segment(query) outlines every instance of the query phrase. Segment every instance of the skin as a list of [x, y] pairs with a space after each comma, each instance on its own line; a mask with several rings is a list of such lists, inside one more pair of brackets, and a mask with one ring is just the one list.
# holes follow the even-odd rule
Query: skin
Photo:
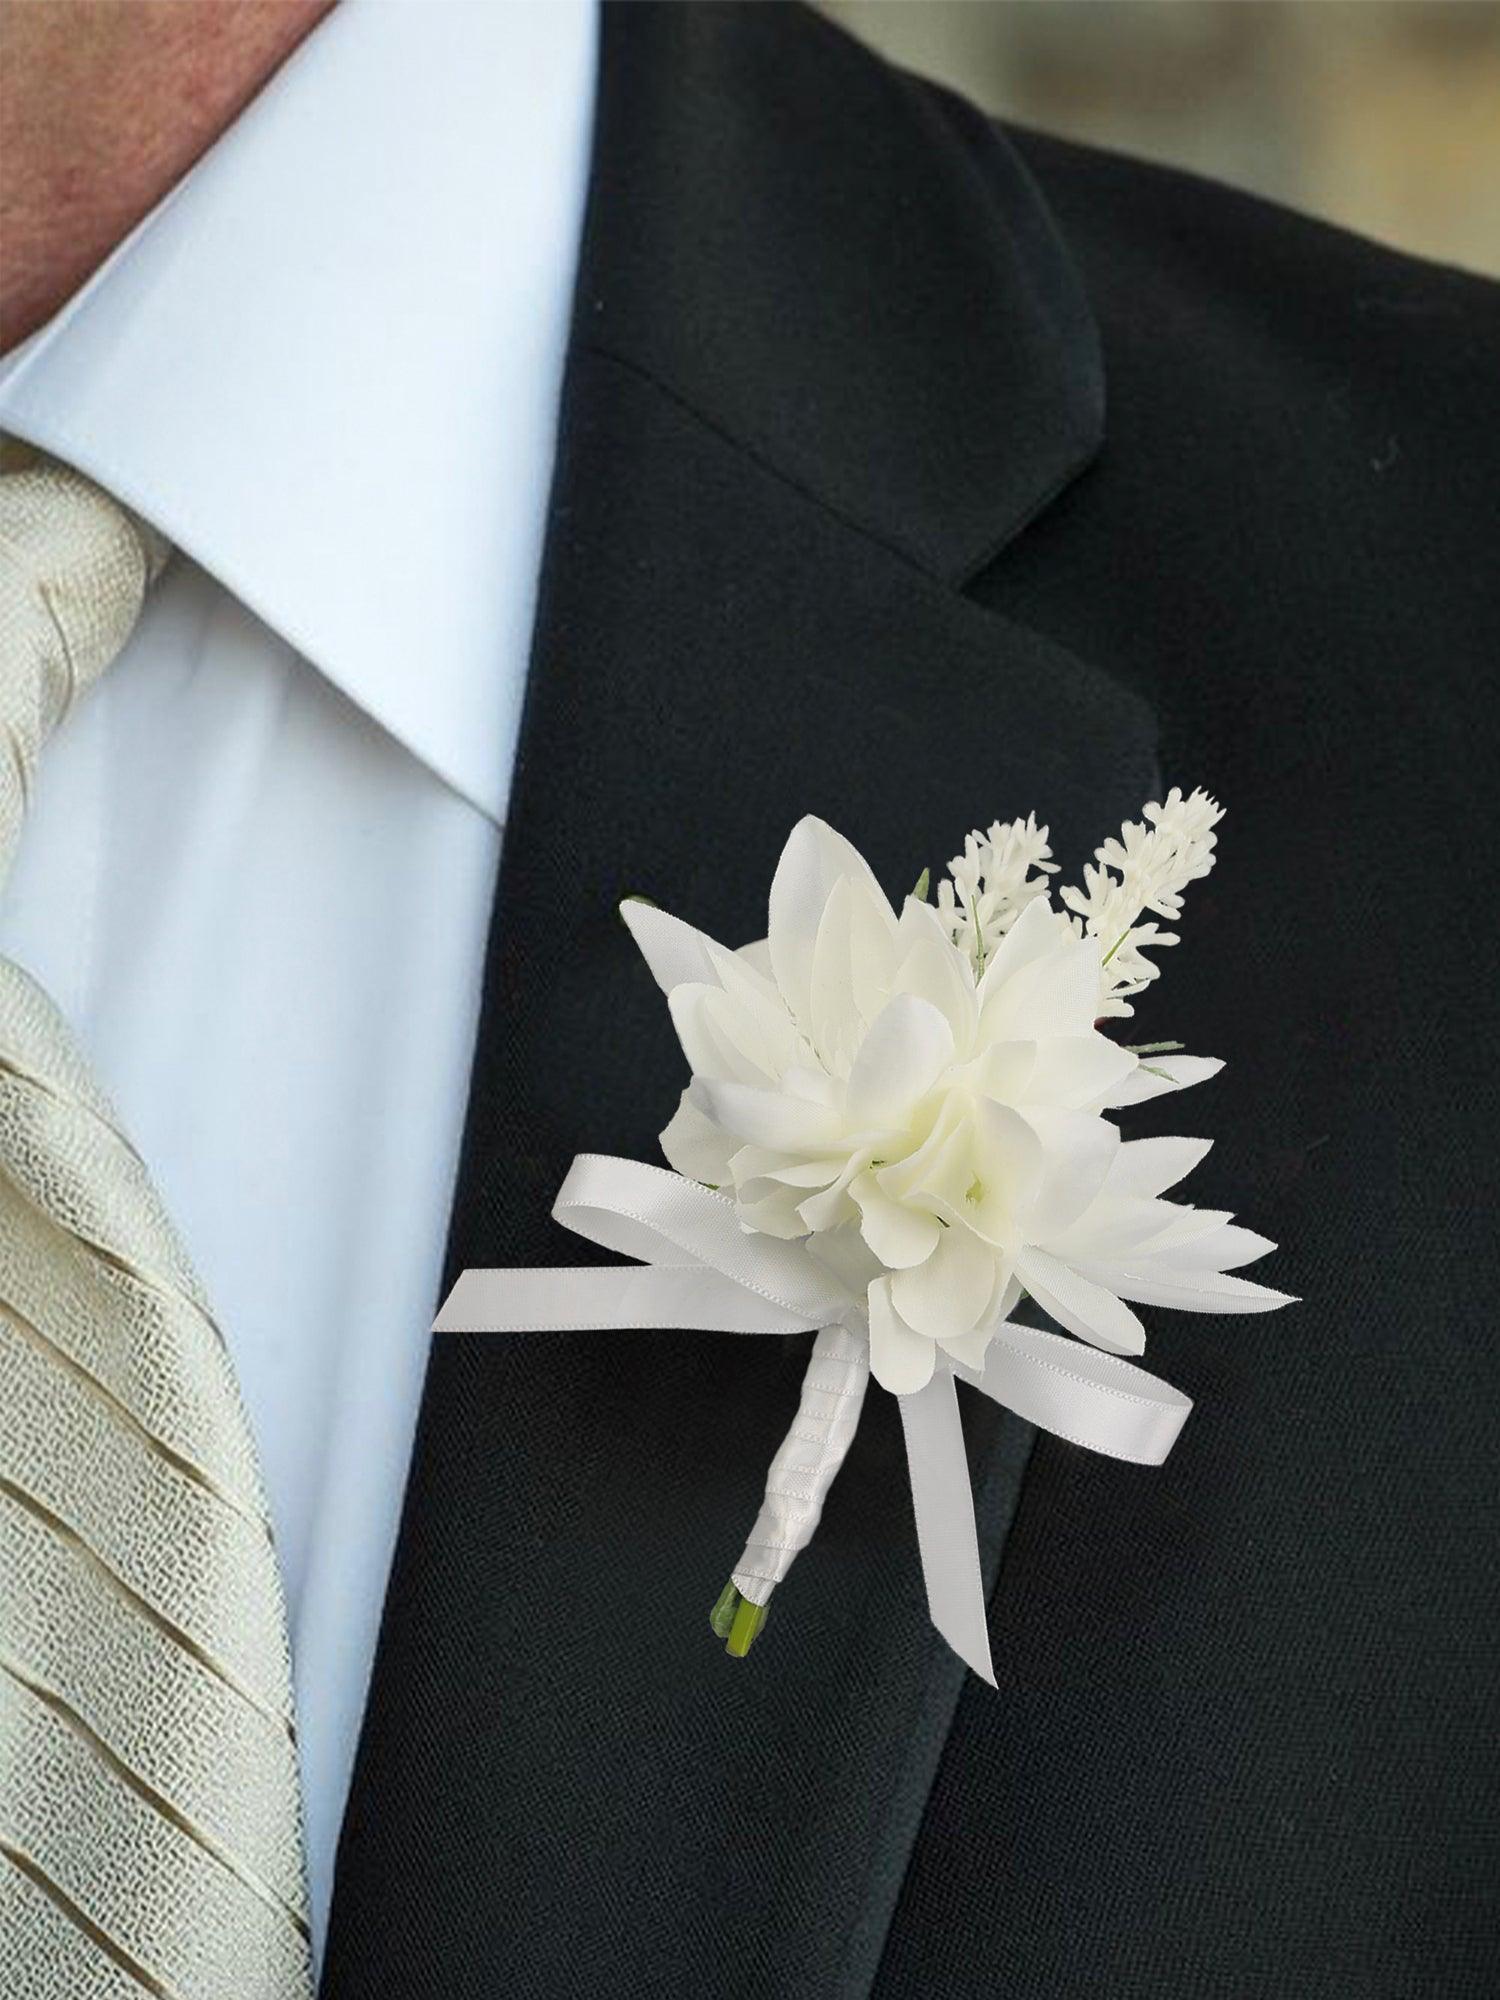
[[0, 0], [0, 353], [45, 322], [224, 130], [333, 4], [334, 0]]

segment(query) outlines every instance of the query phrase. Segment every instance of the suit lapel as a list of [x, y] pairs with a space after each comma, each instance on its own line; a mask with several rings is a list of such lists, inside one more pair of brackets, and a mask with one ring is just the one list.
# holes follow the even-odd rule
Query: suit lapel
[[[642, 891], [730, 942], [762, 935], [769, 875], [789, 826], [814, 810], [850, 834], [894, 893], [954, 851], [968, 827], [1035, 805], [1067, 855], [1140, 800], [1154, 762], [1151, 716], [1124, 690], [1066, 653], [977, 607], [958, 586], [1086, 463], [1100, 439], [1098, 358], [1080, 291], [1039, 200], [1011, 152], [961, 108], [885, 69], [800, 9], [636, 6], [606, 10], [594, 167], [529, 688], [495, 915], [449, 1266], [566, 1263], [584, 1253], [547, 1215], [572, 1154], [599, 1149], [650, 1159], [685, 1078], [663, 1005], [615, 912], [621, 895]], [[836, 1996], [868, 1985], [963, 1674], [927, 1629], [894, 1404], [876, 1393], [815, 1541], [780, 1594], [753, 1659], [731, 1663], [706, 1626], [794, 1407], [807, 1341], [585, 1333], [508, 1339], [453, 1335], [435, 1345], [339, 1868], [325, 1992], [724, 1993]], [[986, 1405], [965, 1411], [985, 1552], [993, 1576], [1028, 1446], [1027, 1432]]]

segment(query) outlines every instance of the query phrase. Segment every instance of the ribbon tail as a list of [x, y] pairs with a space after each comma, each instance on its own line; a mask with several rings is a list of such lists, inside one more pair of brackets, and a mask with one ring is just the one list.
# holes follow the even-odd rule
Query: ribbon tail
[[822, 1327], [814, 1343], [804, 1377], [796, 1416], [769, 1469], [763, 1502], [732, 1580], [740, 1595], [754, 1605], [764, 1606], [816, 1529], [826, 1498], [855, 1434], [869, 1377], [869, 1340], [840, 1324]]
[[996, 1685], [987, 1629], [986, 1605], [972, 1495], [954, 1375], [940, 1364], [923, 1390], [897, 1398], [903, 1426], [922, 1568], [931, 1620], [944, 1639], [975, 1673], [991, 1685]]
[[787, 1334], [807, 1331], [806, 1321], [705, 1266], [616, 1265], [561, 1269], [466, 1269], [455, 1283], [432, 1326], [435, 1333], [464, 1332], [517, 1333], [684, 1329], [756, 1334]]

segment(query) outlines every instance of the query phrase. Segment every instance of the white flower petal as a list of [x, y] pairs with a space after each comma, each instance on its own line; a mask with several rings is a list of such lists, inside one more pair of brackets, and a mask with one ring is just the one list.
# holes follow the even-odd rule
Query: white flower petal
[[967, 954], [952, 943], [948, 927], [934, 905], [908, 895], [899, 911], [896, 936], [898, 960], [919, 942], [935, 942], [944, 947], [963, 963], [968, 964]]
[[845, 1112], [850, 1123], [860, 1129], [904, 1128], [915, 1105], [929, 1093], [953, 1058], [953, 1036], [946, 1018], [929, 1002], [903, 993], [889, 1002], [866, 1035], [848, 1078]]
[[860, 1018], [867, 1026], [873, 1023], [891, 995], [893, 976], [897, 958], [895, 918], [883, 893], [871, 878], [852, 881], [849, 905], [849, 944], [853, 998]]
[[660, 1136], [661, 1149], [671, 1168], [686, 1178], [716, 1187], [723, 1187], [730, 1179], [729, 1161], [736, 1144], [692, 1102], [690, 1089], [683, 1092], [677, 1111]]
[[1228, 1271], [1252, 1262], [1276, 1248], [1274, 1242], [1250, 1230], [1232, 1225], [1225, 1219], [1220, 1227], [1195, 1239], [1161, 1248], [1154, 1242], [1145, 1245], [1143, 1269], [1152, 1268], [1158, 1257], [1178, 1271]]
[[796, 1206], [796, 1191], [766, 1182], [755, 1182], [755, 1188], [772, 1190], [755, 1199], [739, 1198], [738, 1211], [742, 1228], [788, 1240], [800, 1239], [807, 1234], [806, 1226], [799, 1217]]
[[854, 1004], [849, 911], [851, 885], [846, 878], [834, 883], [825, 906], [814, 949], [809, 995], [808, 1036], [819, 1059], [827, 1070], [844, 1074], [857, 1049], [863, 1024]]
[[1057, 1034], [1037, 1040], [1035, 1057], [1023, 1097], [1012, 1101], [1024, 1104], [1052, 1105], [1067, 1108], [1089, 1108], [1102, 1103], [1135, 1071], [1140, 1059], [1105, 1036], [1092, 1030], [1084, 1034]]
[[842, 1123], [834, 1109], [780, 1092], [715, 1079], [697, 1078], [693, 1084], [694, 1101], [737, 1140], [783, 1152], [823, 1155], [840, 1137]]
[[995, 1323], [982, 1323], [965, 1334], [945, 1338], [938, 1343], [951, 1358], [962, 1366], [978, 1371], [983, 1369], [986, 1353], [996, 1329]]
[[1121, 1083], [1105, 1100], [1104, 1109], [1122, 1108], [1147, 1101], [1155, 1097], [1205, 1081], [1218, 1073], [1224, 1066], [1221, 1059], [1181, 1055], [1162, 1055], [1143, 1058], [1136, 1070]]
[[964, 1129], [968, 1115], [968, 1106], [962, 1094], [955, 1091], [946, 1097], [930, 1130], [920, 1145], [902, 1157], [894, 1157], [880, 1171], [881, 1188], [895, 1200], [908, 1199], [918, 1187], [925, 1193], [932, 1184], [934, 1175], [942, 1172], [941, 1163], [950, 1144], [955, 1141], [966, 1144]]
[[942, 1227], [933, 1215], [890, 1199], [882, 1190], [876, 1176], [866, 1170], [851, 1183], [850, 1194], [861, 1212], [861, 1230], [866, 1243], [886, 1267], [895, 1270], [917, 1265], [934, 1253]]
[[756, 1177], [774, 1180], [784, 1185], [804, 1190], [824, 1188], [844, 1174], [847, 1163], [842, 1156], [807, 1161], [798, 1160], [788, 1163], [785, 1155], [765, 1148], [746, 1147], [734, 1155], [730, 1165], [738, 1183]]
[[739, 1023], [734, 1036], [762, 1070], [773, 1076], [808, 1058], [809, 1053], [774, 982], [752, 969], [739, 955], [711, 945], [708, 956], [723, 992], [722, 1005], [728, 1017]]
[[863, 1240], [856, 1222], [847, 1227], [812, 1236], [807, 1240], [806, 1251], [832, 1273], [853, 1297], [864, 1297], [871, 1281], [883, 1274], [880, 1264]]
[[765, 958], [765, 944], [732, 951], [705, 939], [705, 951], [718, 983], [729, 993], [747, 1002], [755, 1001], [773, 1008], [791, 1021], [785, 1003], [771, 973], [767, 957], [763, 965], [757, 965], [751, 955], [758, 952]]
[[807, 1053], [787, 1012], [776, 995], [769, 1002], [749, 988], [732, 992], [727, 989], [706, 999], [704, 1012], [715, 1036], [753, 1065], [763, 1078], [775, 1079], [798, 1064], [799, 1057]]
[[990, 998], [1026, 965], [1052, 952], [1062, 939], [1072, 934], [1065, 917], [1051, 907], [1044, 897], [1038, 897], [1024, 907], [1004, 936], [986, 968], [979, 987], [981, 1013]]
[[994, 1251], [963, 1224], [954, 1223], [942, 1231], [937, 1248], [923, 1264], [895, 1272], [891, 1281], [893, 1302], [902, 1319], [916, 1331], [932, 1339], [951, 1338], [973, 1329], [994, 1295], [996, 1258]]
[[775, 1072], [761, 1066], [742, 1043], [759, 1041], [752, 1024], [746, 1033], [739, 1011], [716, 984], [684, 983], [674, 987], [668, 997], [669, 1013], [690, 1069], [696, 1077], [720, 1078], [763, 1087], [775, 1081]]
[[[1132, 1264], [1138, 1261], [1175, 1263], [1181, 1254], [1217, 1237], [1232, 1220], [1231, 1212], [1200, 1209], [1193, 1205], [1159, 1201], [1151, 1205], [1161, 1217], [1161, 1226], [1154, 1232], [1139, 1238], [1133, 1251], [1120, 1250], [1112, 1253], [1114, 1262]], [[1077, 1233], [1081, 1236], [1087, 1229], [1090, 1217], [1084, 1216]]]
[[[1161, 1200], [1119, 1196], [1113, 1193], [1107, 1178], [1104, 1190], [1088, 1208], [1066, 1229], [1046, 1239], [1050, 1252], [1071, 1264], [1103, 1261], [1126, 1262], [1138, 1256], [1156, 1239], [1177, 1228], [1183, 1217], [1198, 1213]], [[1211, 1219], [1207, 1227], [1217, 1226]]]
[[891, 1300], [891, 1278], [881, 1277], [870, 1282], [867, 1294], [872, 1372], [876, 1381], [894, 1395], [912, 1394], [926, 1386], [937, 1360], [934, 1343], [911, 1330], [900, 1319]]
[[997, 1328], [1008, 1320], [1022, 1296], [1024, 1289], [1019, 1278], [1013, 1272], [1005, 1276], [1003, 1283], [997, 1285], [997, 1296], [985, 1320]]
[[1129, 1268], [1088, 1265], [1088, 1273], [1120, 1296], [1139, 1303], [1177, 1310], [1205, 1313], [1265, 1312], [1296, 1301], [1294, 1297], [1231, 1275], [1212, 1272], [1157, 1270], [1141, 1264]]
[[859, 1213], [849, 1193], [850, 1185], [864, 1162], [857, 1160], [850, 1164], [835, 1182], [824, 1190], [806, 1197], [800, 1202], [799, 1213], [806, 1228], [819, 1233], [835, 1230], [846, 1224], [857, 1222]]
[[[834, 884], [845, 877], [868, 884], [878, 906], [885, 902], [868, 866], [855, 848], [824, 822], [810, 815], [796, 825], [783, 850], [770, 891], [768, 941], [775, 980], [799, 1026], [810, 1033], [813, 961], [819, 928]], [[889, 930], [894, 931], [896, 918], [885, 903]]]
[[1085, 1212], [1102, 1188], [1120, 1143], [1118, 1129], [1106, 1120], [1081, 1111], [1028, 1107], [1022, 1114], [1038, 1136], [1043, 1152], [1041, 1183], [1026, 1223], [1028, 1241], [1046, 1245]]
[[967, 954], [953, 945], [935, 909], [909, 898], [900, 917], [896, 939], [895, 968], [890, 984], [891, 993], [909, 992], [929, 1001], [947, 1017], [958, 1050], [965, 1055], [974, 1043], [978, 1014], [971, 964]]
[[[1027, 906], [1005, 937], [980, 986], [980, 1035], [984, 1042], [1091, 1033], [1099, 1011], [1099, 947], [1096, 939], [1078, 937], [1063, 919], [1039, 898]], [[1025, 950], [1011, 971], [1007, 949], [1024, 929]]]
[[972, 1071], [976, 1090], [1004, 1105], [1015, 1106], [1026, 1100], [1031, 1076], [1035, 1066], [1038, 1044], [1032, 1040], [998, 1042], [987, 1047]]
[[632, 896], [621, 903], [620, 912], [659, 986], [667, 993], [684, 982], [718, 983], [710, 953], [721, 948], [703, 933], [651, 903]]
[[[973, 1204], [968, 1200], [975, 1178], [973, 1132], [959, 1125], [941, 1144], [925, 1154], [921, 1171], [904, 1194], [897, 1194], [894, 1198], [911, 1201], [953, 1224], [967, 1224], [973, 1215]], [[892, 1192], [887, 1169], [879, 1169], [878, 1177], [887, 1194]]]
[[810, 1231], [825, 1232], [839, 1228], [846, 1224], [857, 1225], [859, 1214], [849, 1194], [849, 1188], [856, 1177], [867, 1169], [869, 1158], [869, 1145], [860, 1141], [842, 1163], [836, 1178], [822, 1191], [811, 1194], [803, 1200], [799, 1212]]
[[1043, 1251], [1028, 1247], [1017, 1261], [1016, 1271], [1026, 1289], [1042, 1308], [1064, 1328], [1092, 1344], [1116, 1353], [1133, 1354], [1143, 1352], [1146, 1334], [1140, 1320], [1114, 1293]]
[[963, 1153], [952, 1162], [971, 1176], [959, 1187], [934, 1175], [935, 1189], [950, 1201], [950, 1213], [960, 1217], [993, 1248], [1011, 1253], [1019, 1245], [1042, 1180], [1045, 1164], [1043, 1146], [1033, 1126], [1014, 1108], [983, 1098], [974, 1107], [971, 1127]]
[[1150, 1198], [1161, 1194], [1181, 1181], [1205, 1158], [1212, 1145], [1212, 1140], [1174, 1137], [1152, 1137], [1123, 1143], [1114, 1157], [1107, 1182], [1109, 1193]]
[[966, 1334], [946, 1337], [939, 1343], [958, 1367], [981, 1371], [988, 1346], [996, 1331], [1006, 1320], [1021, 1296], [1022, 1288], [1019, 1280], [1004, 1262], [996, 1262], [995, 1283], [990, 1301], [975, 1327]]
[[986, 1002], [980, 1032], [996, 1039], [1042, 1039], [1057, 1035], [1081, 1035], [1090, 1032], [1099, 1013], [1098, 949], [1096, 940], [1079, 940], [1070, 934], [1052, 953], [1025, 966]]
[[820, 1068], [799, 1064], [788, 1068], [781, 1077], [781, 1088], [788, 1095], [806, 1102], [837, 1110], [843, 1100], [840, 1086]]

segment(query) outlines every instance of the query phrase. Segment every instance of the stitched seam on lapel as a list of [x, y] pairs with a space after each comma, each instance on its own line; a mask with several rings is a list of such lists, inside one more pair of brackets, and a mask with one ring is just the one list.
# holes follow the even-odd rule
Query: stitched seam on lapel
[[941, 586], [951, 586], [951, 577], [916, 560], [909, 551], [843, 511], [699, 407], [641, 363], [597, 342], [588, 342], [580, 351], [613, 364], [649, 385], [711, 433], [788, 488], [865, 541], [881, 549], [913, 573]]

